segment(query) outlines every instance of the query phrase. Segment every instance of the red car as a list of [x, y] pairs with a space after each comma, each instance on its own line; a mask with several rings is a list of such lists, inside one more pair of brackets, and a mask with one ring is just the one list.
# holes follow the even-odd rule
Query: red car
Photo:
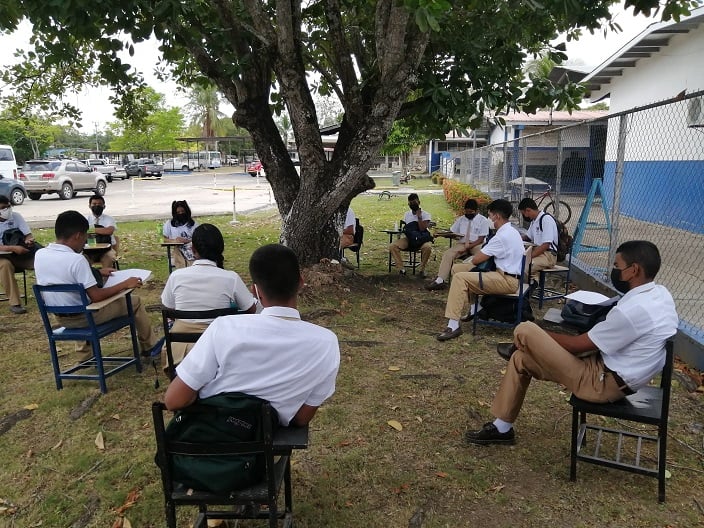
[[255, 177], [259, 174], [261, 176], [265, 176], [265, 172], [262, 165], [261, 161], [257, 160], [250, 163], [247, 167], [247, 172], [251, 175], [249, 176]]

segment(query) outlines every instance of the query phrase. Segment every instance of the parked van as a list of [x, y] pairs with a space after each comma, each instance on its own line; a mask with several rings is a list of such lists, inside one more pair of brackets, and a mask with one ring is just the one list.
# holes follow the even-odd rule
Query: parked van
[[0, 145], [0, 174], [5, 178], [17, 180], [17, 164], [13, 149], [10, 145]]

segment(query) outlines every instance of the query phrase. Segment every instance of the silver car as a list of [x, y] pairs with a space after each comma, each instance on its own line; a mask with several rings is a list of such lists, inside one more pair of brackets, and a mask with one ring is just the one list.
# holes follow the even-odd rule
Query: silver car
[[82, 162], [73, 160], [30, 160], [25, 163], [18, 178], [24, 183], [29, 199], [38, 200], [44, 194], [58, 193], [61, 199], [65, 200], [75, 197], [78, 191], [87, 191], [103, 196], [107, 186], [107, 180], [104, 174], [96, 171]]

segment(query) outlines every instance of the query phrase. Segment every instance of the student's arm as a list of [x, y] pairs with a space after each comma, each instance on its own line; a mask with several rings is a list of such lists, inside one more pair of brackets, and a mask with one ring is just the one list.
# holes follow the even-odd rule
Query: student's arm
[[471, 263], [475, 266], [476, 266], [490, 259], [492, 257], [489, 255], [487, 255], [481, 251], [471, 258]]
[[198, 394], [198, 392], [192, 389], [177, 376], [170, 382], [164, 397], [164, 403], [168, 410], [176, 410], [181, 409], [190, 405], [196, 401]]
[[469, 250], [474, 247], [478, 245], [483, 245], [485, 238], [485, 236], [479, 236], [476, 241], [470, 242], [466, 242], [465, 245], [465, 249]]
[[131, 277], [111, 287], [104, 288], [100, 288], [96, 285], [86, 289], [86, 293], [92, 302], [99, 302], [127, 289], [139, 288], [142, 284], [141, 279], [135, 277]]
[[574, 355], [578, 355], [587, 352], [593, 351], [598, 348], [591, 340], [588, 334], [584, 333], [576, 336], [551, 332], [546, 333], [551, 337], [562, 347]]
[[100, 235], [112, 235], [115, 231], [115, 227], [113, 226], [107, 226], [105, 227], [94, 227], [93, 231], [97, 234]]
[[309, 423], [313, 418], [318, 408], [318, 407], [303, 404], [299, 409], [296, 414], [291, 421], [291, 425], [303, 426]]
[[534, 246], [532, 249], [532, 257], [534, 258], [544, 253], [549, 250], [551, 245], [549, 241], [538, 246]]

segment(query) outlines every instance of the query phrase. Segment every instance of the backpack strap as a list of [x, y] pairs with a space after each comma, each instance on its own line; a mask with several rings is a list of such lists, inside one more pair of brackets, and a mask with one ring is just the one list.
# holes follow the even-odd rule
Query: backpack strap
[[558, 247], [559, 243], [560, 231], [560, 227], [557, 222], [554, 216], [547, 212], [543, 211], [543, 215], [540, 216], [539, 224], [539, 228], [541, 232], [543, 231], [542, 224], [543, 218], [546, 216], [550, 216], [555, 222], [556, 227], [558, 232], [557, 234], [558, 240], [551, 242], [551, 251], [557, 252]]

